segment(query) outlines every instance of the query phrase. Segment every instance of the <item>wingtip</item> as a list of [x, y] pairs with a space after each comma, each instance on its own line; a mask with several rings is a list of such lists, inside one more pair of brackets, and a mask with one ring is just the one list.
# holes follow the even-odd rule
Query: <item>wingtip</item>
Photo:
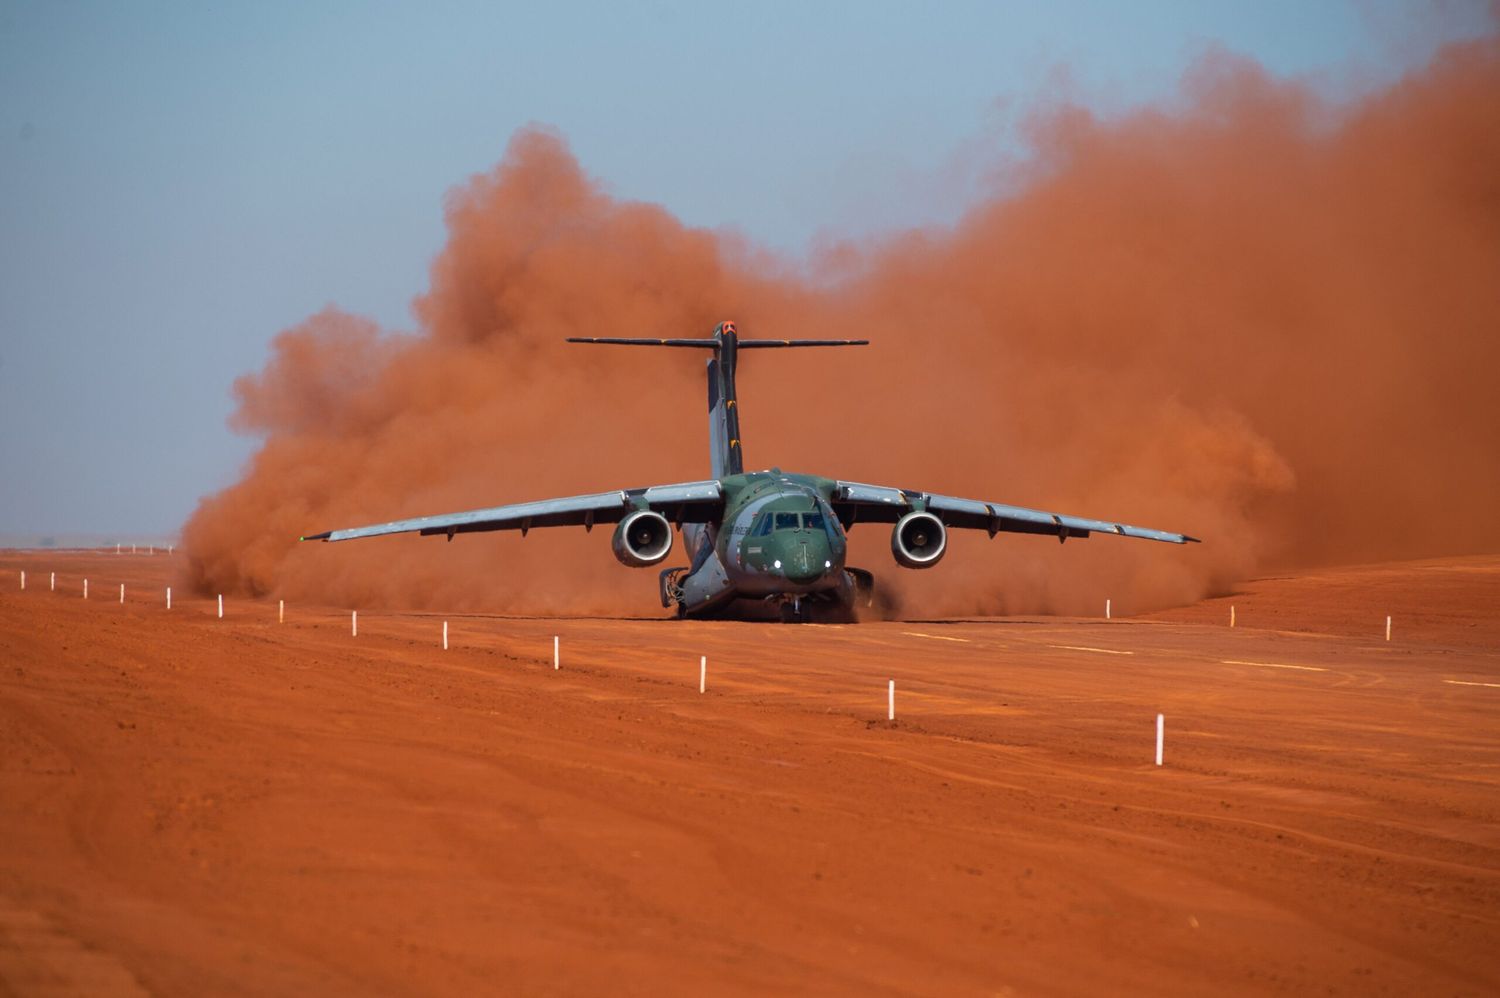
[[1201, 539], [1188, 535], [1183, 535], [1184, 543], [1202, 543]]
[[321, 540], [325, 541], [329, 539], [331, 535], [332, 531], [326, 531], [321, 533], [299, 537], [299, 541], [317, 541]]

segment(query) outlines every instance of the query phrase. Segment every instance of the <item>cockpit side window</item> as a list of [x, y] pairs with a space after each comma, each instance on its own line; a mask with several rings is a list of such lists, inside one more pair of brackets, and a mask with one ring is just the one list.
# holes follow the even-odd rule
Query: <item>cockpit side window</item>
[[815, 511], [804, 515], [804, 523], [810, 529], [818, 529], [824, 531], [831, 542], [837, 543], [843, 533], [842, 525], [830, 511], [820, 505]]
[[766, 536], [771, 532], [773, 525], [773, 515], [769, 513], [764, 513], [761, 517], [760, 521], [754, 533], [754, 536]]

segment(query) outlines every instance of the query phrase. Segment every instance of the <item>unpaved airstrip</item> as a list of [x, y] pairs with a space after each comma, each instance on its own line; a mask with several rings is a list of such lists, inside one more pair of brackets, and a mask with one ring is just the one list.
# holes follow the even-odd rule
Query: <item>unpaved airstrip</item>
[[[0, 994], [1201, 994], [1206, 993], [1495, 994], [1500, 976], [1500, 557], [1409, 563], [1246, 583], [1235, 596], [1148, 617], [889, 622], [846, 627], [361, 612], [355, 637], [348, 609], [255, 601], [165, 597], [172, 561], [164, 554], [0, 552]], [[1165, 715], [1163, 766], [1154, 764], [1157, 714]], [[888, 681], [895, 680], [896, 722], [887, 721]]]

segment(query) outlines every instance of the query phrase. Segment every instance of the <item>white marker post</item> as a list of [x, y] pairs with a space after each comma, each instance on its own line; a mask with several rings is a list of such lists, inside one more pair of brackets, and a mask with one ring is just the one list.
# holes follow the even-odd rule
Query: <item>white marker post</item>
[[117, 556], [121, 554], [121, 544], [117, 542], [116, 548], [116, 552]]
[[55, 592], [55, 571], [50, 574], [50, 590]]
[[20, 571], [20, 587], [23, 592], [26, 587], [26, 574], [24, 570]]
[[442, 646], [443, 650], [447, 651], [449, 646], [448, 637], [448, 621], [444, 620], [442, 628]]
[[1385, 639], [1388, 643], [1391, 639], [1392, 619], [1390, 615], [1386, 616], [1385, 632]]
[[351, 636], [357, 637], [357, 610], [351, 611]]
[[1232, 628], [1236, 626], [1236, 615], [1235, 606], [1231, 604], [1229, 619], [1229, 626]]
[[700, 694], [706, 693], [706, 656], [700, 656]]
[[137, 546], [134, 544], [132, 544], [132, 553], [133, 555], [137, 554]]
[[148, 547], [148, 554], [154, 557], [154, 545]]
[[888, 684], [888, 721], [895, 721], [895, 682], [892, 678]]
[[218, 618], [222, 619], [224, 614], [223, 605], [223, 598], [222, 594], [218, 594]]
[[169, 544], [168, 548], [168, 552], [169, 556], [173, 553], [174, 546]]
[[86, 600], [88, 597], [88, 580], [85, 578], [83, 581], [83, 598]]
[[278, 600], [278, 623], [284, 623], [284, 599]]
[[125, 601], [125, 584], [121, 582], [119, 593], [119, 601], [122, 605]]
[[1164, 729], [1164, 715], [1158, 713], [1156, 721], [1156, 741], [1155, 764], [1160, 767], [1163, 763]]
[[559, 636], [554, 635], [554, 671], [560, 669], [560, 641]]
[[171, 610], [171, 587], [166, 587], [166, 609]]

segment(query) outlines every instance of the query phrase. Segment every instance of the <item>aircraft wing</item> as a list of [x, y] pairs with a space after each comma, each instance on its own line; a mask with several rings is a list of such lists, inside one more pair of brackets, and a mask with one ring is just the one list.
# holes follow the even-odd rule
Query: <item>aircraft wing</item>
[[456, 533], [516, 529], [526, 532], [533, 527], [578, 526], [592, 527], [596, 523], [616, 523], [635, 510], [654, 510], [676, 524], [708, 521], [722, 509], [723, 497], [720, 483], [709, 480], [543, 500], [336, 530], [305, 536], [302, 540], [337, 541], [408, 532], [452, 537]]
[[907, 513], [917, 509], [924, 509], [938, 515], [946, 526], [987, 530], [992, 537], [1002, 531], [1057, 536], [1061, 540], [1101, 533], [1181, 544], [1198, 543], [1200, 539], [1183, 534], [1008, 505], [859, 483], [838, 481], [830, 499], [835, 511], [846, 525], [861, 522], [894, 523]]

